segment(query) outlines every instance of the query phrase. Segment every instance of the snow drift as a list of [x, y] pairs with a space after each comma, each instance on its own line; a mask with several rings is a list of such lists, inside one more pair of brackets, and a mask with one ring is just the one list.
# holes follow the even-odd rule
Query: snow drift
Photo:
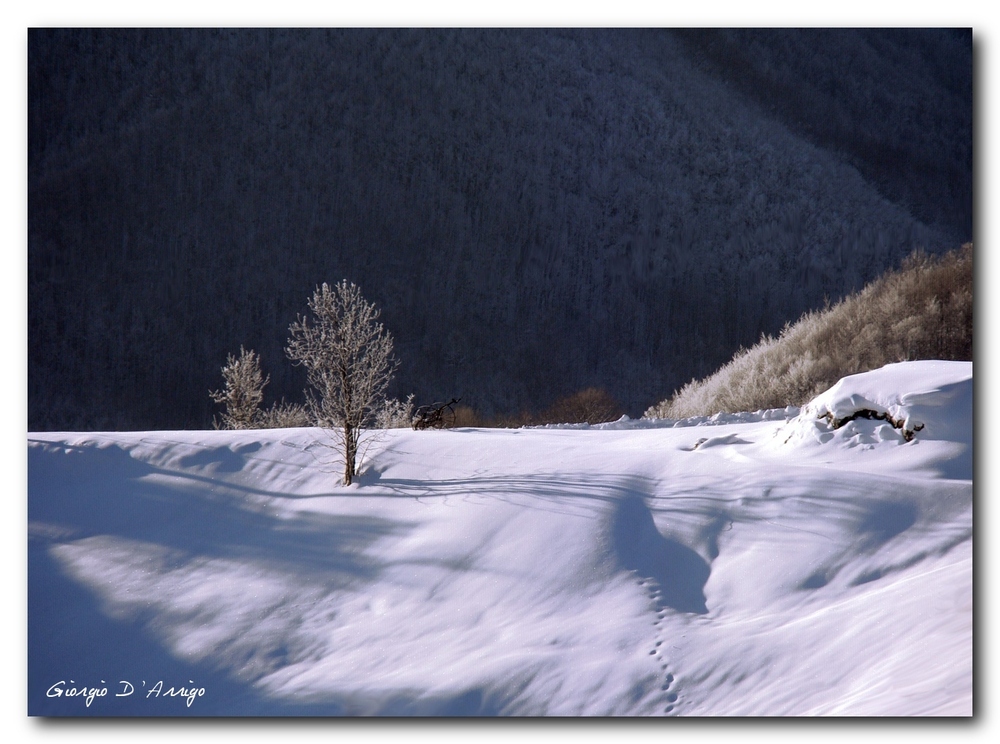
[[[972, 695], [972, 364], [915, 361], [844, 379], [796, 413], [744, 417], [731, 424], [650, 427], [649, 422], [574, 429], [391, 431], [379, 433], [354, 487], [337, 486], [338, 469], [319, 429], [29, 435], [29, 714], [54, 716], [319, 715], [711, 716], [716, 715], [971, 715]], [[911, 431], [880, 418], [850, 417], [861, 409], [887, 415]]]

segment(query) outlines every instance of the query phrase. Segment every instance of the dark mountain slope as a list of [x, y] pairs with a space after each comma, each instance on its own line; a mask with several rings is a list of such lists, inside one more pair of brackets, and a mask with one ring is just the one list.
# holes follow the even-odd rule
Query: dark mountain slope
[[[829, 116], [823, 106], [800, 105], [804, 130], [734, 80], [717, 54], [709, 60], [689, 38], [664, 30], [442, 30], [96, 30], [31, 30], [29, 39], [29, 428], [190, 428], [208, 425], [225, 355], [244, 345], [260, 352], [272, 397], [300, 398], [304, 377], [283, 358], [287, 329], [318, 282], [351, 279], [382, 308], [402, 360], [396, 392], [415, 392], [420, 400], [458, 394], [485, 413], [545, 406], [557, 397], [592, 384], [607, 388], [635, 413], [812, 307], [858, 288], [919, 245], [937, 253], [964, 238], [962, 222], [923, 213], [879, 179], [888, 166], [865, 172], [865, 153], [809, 133]], [[971, 43], [956, 43], [952, 33], [922, 33], [955, 70], [948, 78], [934, 65], [914, 68], [909, 85], [971, 122], [971, 101], [963, 91], [971, 72]], [[922, 144], [928, 190], [950, 166], [962, 172], [963, 129]], [[779, 80], [791, 79], [809, 45], [798, 41], [785, 50]], [[877, 96], [884, 78], [861, 65], [850, 73]], [[866, 32], [842, 31], [837, 44], [874, 48]], [[971, 211], [971, 190], [958, 178], [954, 201]], [[921, 126], [901, 116], [902, 140]]]
[[840, 154], [891, 200], [906, 206], [916, 218], [949, 232], [957, 241], [972, 237], [972, 42], [970, 29], [818, 29], [807, 32], [783, 29], [684, 29], [677, 32], [701, 66], [719, 76], [812, 143]]

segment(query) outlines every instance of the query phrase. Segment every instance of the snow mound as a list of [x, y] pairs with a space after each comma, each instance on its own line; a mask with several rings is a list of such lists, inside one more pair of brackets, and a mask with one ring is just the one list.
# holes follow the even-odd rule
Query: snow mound
[[960, 362], [931, 360], [889, 364], [877, 370], [845, 377], [804, 406], [799, 414], [774, 434], [783, 445], [806, 446], [833, 444], [870, 449], [886, 445], [916, 444], [920, 441], [946, 443], [953, 455], [966, 454], [958, 468], [950, 468], [954, 477], [971, 478], [973, 370], [971, 362]]

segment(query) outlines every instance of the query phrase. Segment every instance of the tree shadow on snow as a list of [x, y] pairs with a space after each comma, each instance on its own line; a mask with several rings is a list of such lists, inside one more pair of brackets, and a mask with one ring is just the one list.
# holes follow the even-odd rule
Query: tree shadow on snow
[[280, 519], [248, 496], [255, 492], [240, 485], [199, 477], [214, 487], [191, 489], [169, 482], [144, 480], [145, 475], [178, 475], [136, 460], [115, 444], [109, 447], [30, 447], [28, 454], [28, 515], [30, 524], [56, 525], [70, 540], [100, 534], [163, 545], [185, 555], [250, 561], [322, 579], [369, 579], [380, 569], [364, 551], [375, 539], [407, 531], [409, 524], [378, 517], [314, 514]]
[[[268, 698], [248, 683], [233, 679], [207, 665], [188, 662], [171, 655], [135, 621], [124, 621], [107, 617], [93, 593], [66, 577], [41, 543], [32, 540], [29, 547], [28, 658], [28, 716], [87, 717], [260, 716], [326, 716], [343, 714], [343, 706], [337, 701], [298, 703]], [[49, 696], [48, 691], [61, 680], [63, 690], [75, 687], [107, 688], [107, 696], [94, 698], [88, 707], [83, 697]], [[188, 706], [186, 697], [161, 694], [178, 687], [204, 688], [205, 692]], [[158, 696], [155, 691], [158, 680], [164, 682]], [[122, 694], [129, 690], [122, 682], [131, 684], [132, 694]]]
[[379, 475], [373, 475], [362, 481], [362, 485], [371, 485], [370, 495], [398, 496], [413, 498], [443, 498], [458, 496], [465, 498], [478, 495], [487, 495], [491, 498], [501, 500], [520, 495], [529, 496], [535, 502], [545, 501], [559, 506], [583, 500], [594, 502], [612, 503], [637, 493], [648, 493], [655, 489], [657, 483], [654, 479], [628, 475], [609, 475], [600, 477], [589, 474], [585, 478], [577, 474], [569, 475], [555, 472], [520, 475], [482, 476], [477, 477], [433, 480], [425, 479], [384, 478]]
[[[52, 554], [51, 547], [100, 534], [164, 547], [177, 565], [219, 558], [287, 574], [291, 583], [300, 581], [334, 591], [372, 579], [385, 567], [366, 550], [374, 540], [409, 529], [406, 523], [376, 517], [311, 514], [283, 519], [265, 510], [246, 488], [216, 480], [214, 487], [185, 488], [185, 480], [147, 479], [154, 474], [175, 475], [135, 459], [118, 445], [70, 447], [46, 444], [29, 447], [28, 464], [29, 714], [47, 716], [192, 716], [204, 715], [271, 716], [319, 716], [344, 714], [343, 700], [328, 699], [293, 702], [268, 697], [254, 688], [250, 680], [235, 680], [220, 670], [178, 659], [147, 631], [149, 615], [141, 611], [128, 620], [111, 617], [96, 593], [69, 577]], [[139, 684], [163, 679], [165, 689], [193, 682], [207, 691], [188, 708], [182, 698], [146, 698]], [[80, 698], [48, 697], [47, 690], [62, 679], [70, 686], [108, 686], [108, 697], [95, 699], [88, 708]], [[116, 698], [120, 680], [129, 680], [136, 689], [132, 695]]]
[[181, 458], [180, 464], [185, 467], [203, 467], [212, 464], [218, 472], [237, 472], [243, 468], [246, 462], [244, 455], [258, 451], [262, 446], [260, 442], [253, 442], [233, 448], [226, 446], [207, 448], [196, 453]]

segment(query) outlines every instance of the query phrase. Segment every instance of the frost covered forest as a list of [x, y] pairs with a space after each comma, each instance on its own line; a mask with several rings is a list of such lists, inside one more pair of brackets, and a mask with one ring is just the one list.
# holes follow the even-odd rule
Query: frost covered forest
[[288, 328], [317, 284], [348, 279], [381, 309], [401, 362], [391, 395], [415, 394], [419, 403], [456, 396], [486, 415], [543, 407], [586, 386], [605, 388], [634, 416], [800, 315], [859, 289], [919, 247], [938, 254], [972, 239], [972, 35], [970, 30], [368, 29], [322, 30], [30, 29], [28, 38], [28, 430], [193, 429], [211, 426], [220, 367], [242, 345], [259, 352], [271, 399], [301, 400], [305, 375], [284, 357]]

